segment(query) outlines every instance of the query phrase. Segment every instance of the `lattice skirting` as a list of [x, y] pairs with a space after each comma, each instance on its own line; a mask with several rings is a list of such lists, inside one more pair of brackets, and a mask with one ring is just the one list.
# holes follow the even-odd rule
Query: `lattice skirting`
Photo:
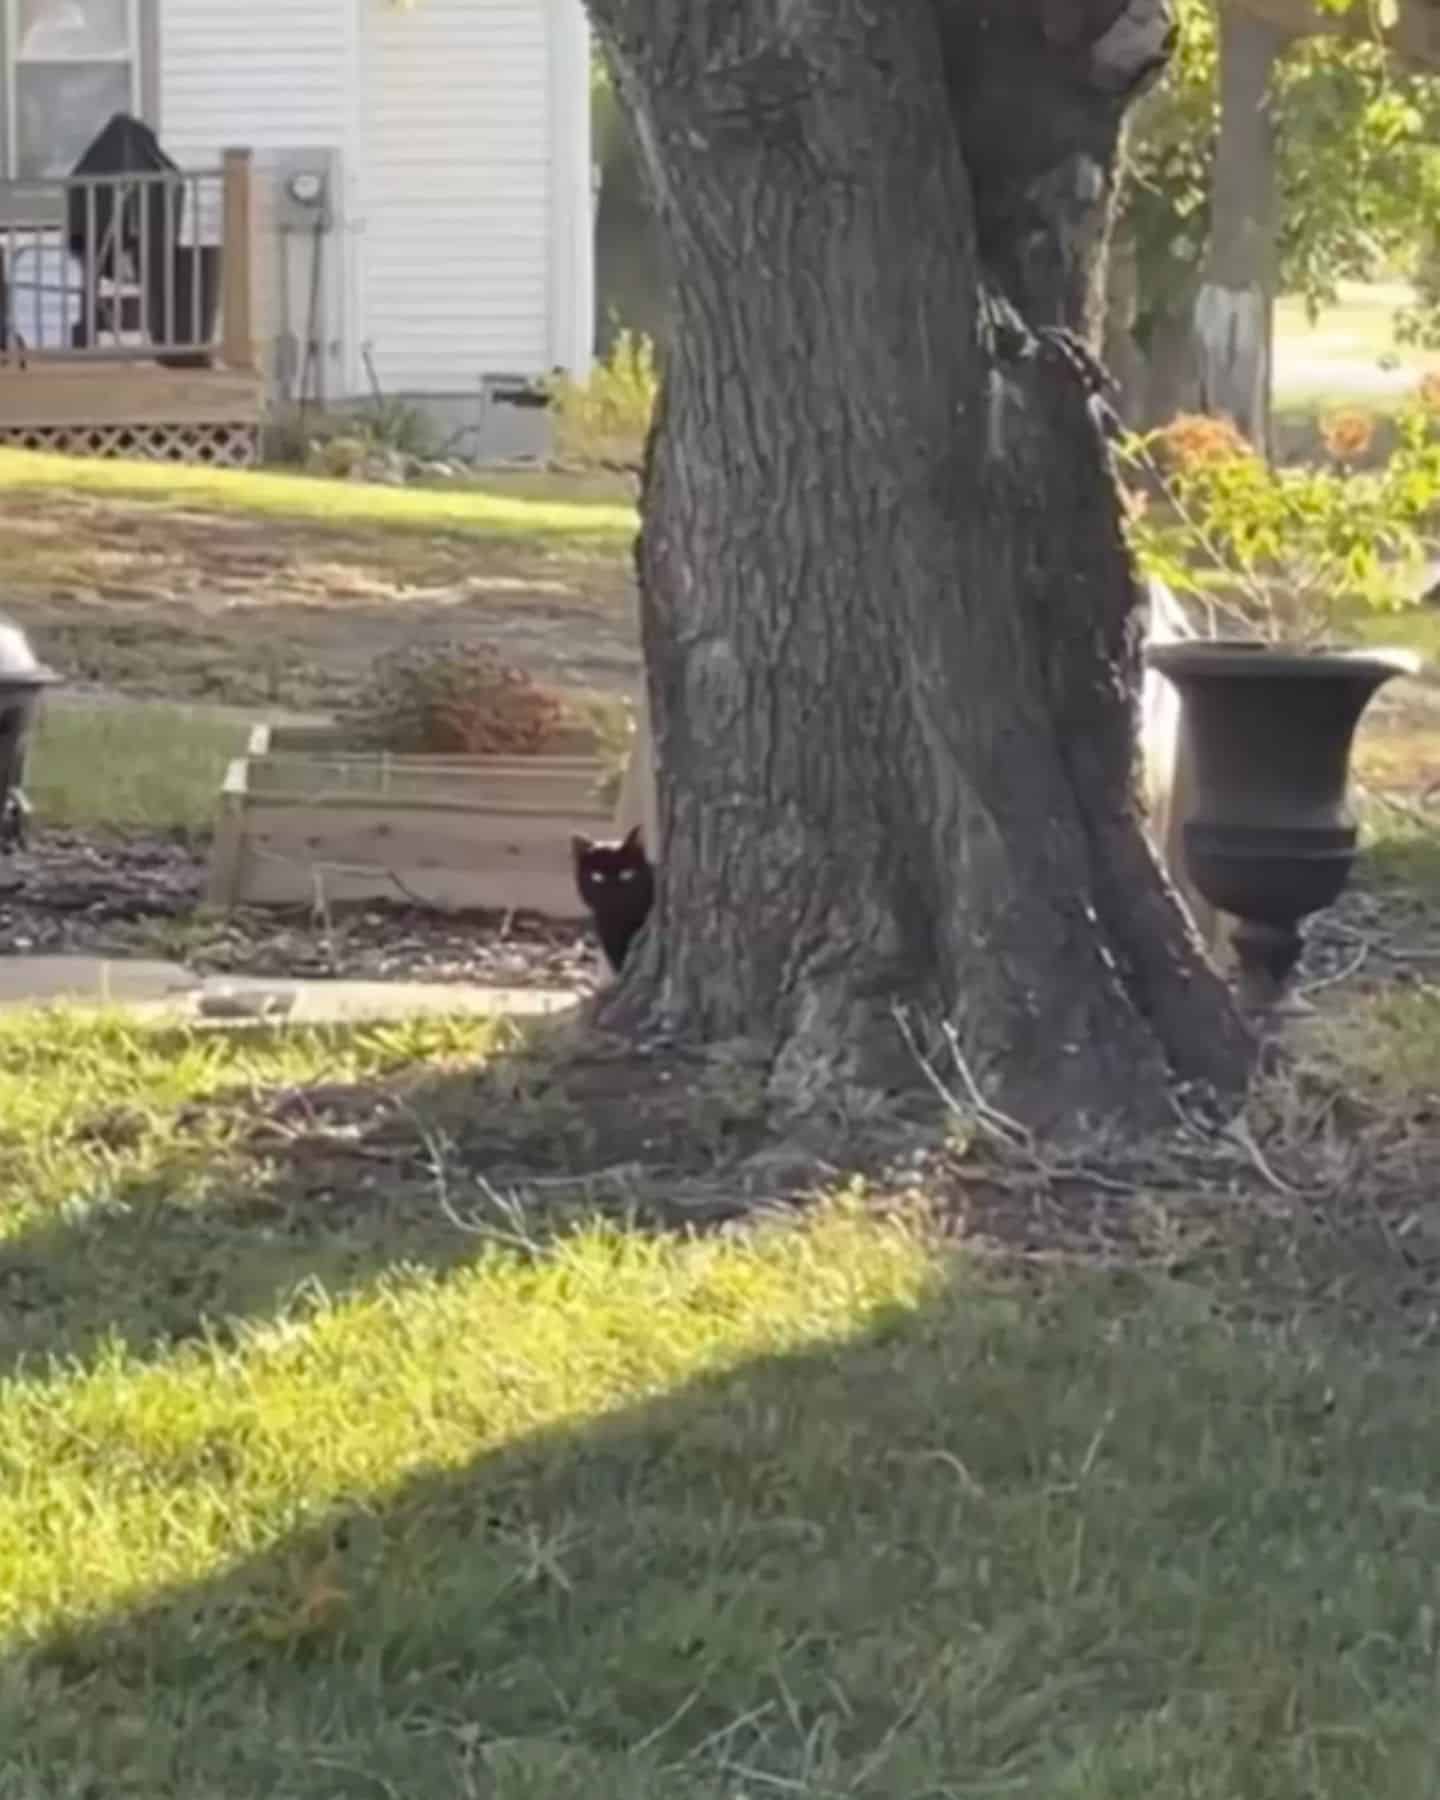
[[95, 457], [120, 457], [154, 461], [236, 468], [251, 467], [259, 460], [259, 426], [252, 422], [125, 425], [121, 426], [0, 426], [0, 446]]

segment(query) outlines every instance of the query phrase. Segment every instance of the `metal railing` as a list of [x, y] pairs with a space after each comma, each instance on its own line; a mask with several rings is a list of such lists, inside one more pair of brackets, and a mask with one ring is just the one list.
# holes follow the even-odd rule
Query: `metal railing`
[[252, 236], [249, 152], [228, 151], [220, 168], [119, 175], [85, 175], [49, 181], [0, 182], [0, 369], [43, 363], [157, 362], [172, 367], [253, 367], [250, 296]]

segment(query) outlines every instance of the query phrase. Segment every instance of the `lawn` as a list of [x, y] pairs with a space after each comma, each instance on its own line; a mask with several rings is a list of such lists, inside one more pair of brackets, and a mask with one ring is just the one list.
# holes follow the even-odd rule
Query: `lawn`
[[[327, 1800], [346, 1795], [546, 1800], [967, 1795], [1412, 1798], [1440, 1781], [1434, 1714], [1440, 1381], [1432, 1358], [1330, 1322], [1317, 1285], [1265, 1310], [1222, 1255], [1187, 1267], [1154, 1255], [1126, 1274], [992, 1262], [947, 1238], [912, 1196], [898, 1215], [882, 1187], [854, 1187], [792, 1218], [706, 1235], [616, 1220], [639, 1173], [616, 1176], [609, 1221], [584, 1222], [610, 1154], [571, 1109], [554, 1048], [476, 1024], [309, 1037], [188, 1038], [64, 1014], [0, 1021], [0, 1635], [0, 1796]], [[654, 1192], [723, 1186], [726, 1131], [751, 1103], [721, 1075], [685, 1101], [696, 1123], [689, 1168], [654, 1166]], [[1377, 1015], [1370, 1078], [1435, 1085], [1440, 1069], [1394, 1062], [1415, 1029]], [[1305, 1230], [1297, 1214], [1277, 1240], [1292, 1265]]]
[[[382, 486], [280, 471], [234, 472], [0, 451], [0, 491], [5, 497], [5, 609], [33, 634], [43, 653], [64, 673], [146, 698], [328, 712], [354, 690], [374, 656], [403, 642], [447, 636], [496, 642], [511, 659], [563, 687], [600, 693], [634, 692], [639, 672], [630, 548], [636, 524], [632, 482], [618, 477], [503, 472], [439, 485]], [[1398, 379], [1379, 369], [1400, 291], [1346, 288], [1342, 304], [1311, 329], [1290, 301], [1280, 308], [1278, 406], [1300, 410], [1300, 441], [1311, 442], [1315, 407], [1344, 399], [1385, 408]], [[1427, 359], [1409, 358], [1409, 383]]]
[[[117, 459], [92, 459], [0, 449], [0, 490], [35, 496], [59, 490], [105, 499], [122, 498], [173, 509], [183, 508], [314, 523], [333, 528], [377, 528], [424, 533], [442, 532], [482, 538], [628, 544], [637, 524], [634, 507], [619, 482], [495, 475], [483, 485], [391, 486], [330, 479], [285, 470], [234, 471]], [[590, 497], [577, 501], [562, 497], [576, 489]]]
[[[624, 1059], [562, 1026], [443, 1020], [346, 1032], [189, 1031], [72, 1012], [0, 1014], [0, 1800], [954, 1800], [1003, 1795], [1042, 1800], [1414, 1800], [1440, 1791], [1435, 1713], [1440, 1568], [1440, 1233], [1433, 1194], [1440, 1078], [1440, 841], [1425, 807], [1440, 742], [1430, 699], [1378, 705], [1361, 739], [1369, 856], [1354, 908], [1331, 921], [1341, 973], [1319, 992], [1299, 1066], [1267, 1077], [1235, 1133], [1180, 1135], [1071, 1170], [992, 1145], [961, 1110], [950, 1140], [896, 1172], [894, 1143], [916, 1144], [914, 1122], [837, 1106], [815, 1142], [780, 1136], [753, 1068], [725, 1057]], [[212, 703], [330, 703], [377, 648], [413, 632], [489, 635], [555, 677], [622, 684], [633, 664], [626, 507], [535, 481], [434, 491], [0, 457], [14, 607], [60, 666], [126, 687], [129, 700], [47, 708], [30, 790], [46, 824], [202, 827], [244, 721]]]
[[1395, 330], [1396, 313], [1412, 302], [1412, 291], [1406, 283], [1340, 283], [1338, 302], [1312, 323], [1300, 298], [1288, 295], [1277, 303], [1275, 325], [1275, 402], [1279, 411], [1318, 410], [1360, 403], [1390, 404], [1398, 394], [1414, 388], [1425, 373], [1440, 366], [1440, 353], [1396, 343]]
[[0, 493], [4, 493], [5, 610], [30, 632], [40, 651], [61, 673], [147, 698], [330, 712], [360, 683], [375, 656], [402, 643], [446, 637], [495, 642], [510, 659], [564, 688], [610, 692], [632, 686], [639, 670], [629, 557], [637, 519], [629, 496], [613, 481], [523, 474], [439, 487], [385, 487], [290, 473], [225, 471], [0, 452]]
[[218, 710], [121, 699], [99, 703], [50, 699], [41, 714], [30, 757], [27, 791], [41, 827], [199, 832], [213, 827], [221, 783], [229, 760], [243, 752], [248, 731], [243, 721]]

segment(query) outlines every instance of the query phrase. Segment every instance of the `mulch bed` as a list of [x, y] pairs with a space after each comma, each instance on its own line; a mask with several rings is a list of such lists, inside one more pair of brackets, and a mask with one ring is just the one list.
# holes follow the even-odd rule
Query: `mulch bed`
[[[182, 834], [105, 834], [52, 830], [35, 833], [30, 848], [0, 861], [0, 955], [84, 953], [114, 957], [161, 956], [183, 962], [203, 974], [453, 982], [592, 991], [599, 973], [599, 957], [590, 931], [530, 915], [446, 912], [415, 904], [377, 903], [319, 914], [309, 908], [237, 910], [227, 915], [197, 916], [205, 884], [205, 847]], [[1310, 924], [1300, 980], [1302, 990], [1355, 989], [1440, 980], [1440, 895], [1372, 885], [1363, 860], [1339, 905]]]
[[375, 904], [319, 916], [307, 909], [243, 909], [222, 917], [196, 918], [205, 882], [205, 850], [180, 836], [157, 834], [112, 836], [56, 830], [36, 833], [28, 849], [0, 862], [0, 955], [85, 953], [112, 957], [159, 956], [183, 962], [203, 974], [460, 982], [549, 989], [594, 987], [598, 957], [587, 932], [532, 916], [441, 912], [419, 906]]

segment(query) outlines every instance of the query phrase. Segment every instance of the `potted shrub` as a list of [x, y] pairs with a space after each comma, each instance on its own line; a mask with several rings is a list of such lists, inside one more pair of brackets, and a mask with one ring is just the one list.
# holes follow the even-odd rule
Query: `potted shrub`
[[1419, 659], [1402, 650], [1359, 650], [1340, 637], [1365, 611], [1399, 611], [1420, 598], [1431, 515], [1440, 501], [1440, 383], [1428, 382], [1399, 418], [1400, 446], [1378, 468], [1358, 467], [1371, 445], [1372, 425], [1362, 414], [1342, 414], [1325, 422], [1326, 466], [1274, 469], [1225, 421], [1190, 417], [1121, 445], [1121, 462], [1139, 482], [1127, 496], [1127, 531], [1141, 565], [1187, 603], [1201, 634], [1190, 641], [1152, 645], [1146, 657], [1179, 690], [1192, 784], [1182, 838], [1189, 877], [1206, 902], [1237, 921], [1231, 935], [1242, 1003], [1261, 1012], [1279, 1001], [1301, 950], [1300, 921], [1336, 900], [1356, 858], [1357, 831], [1346, 806], [1354, 732], [1372, 696], [1393, 676], [1418, 671]]

